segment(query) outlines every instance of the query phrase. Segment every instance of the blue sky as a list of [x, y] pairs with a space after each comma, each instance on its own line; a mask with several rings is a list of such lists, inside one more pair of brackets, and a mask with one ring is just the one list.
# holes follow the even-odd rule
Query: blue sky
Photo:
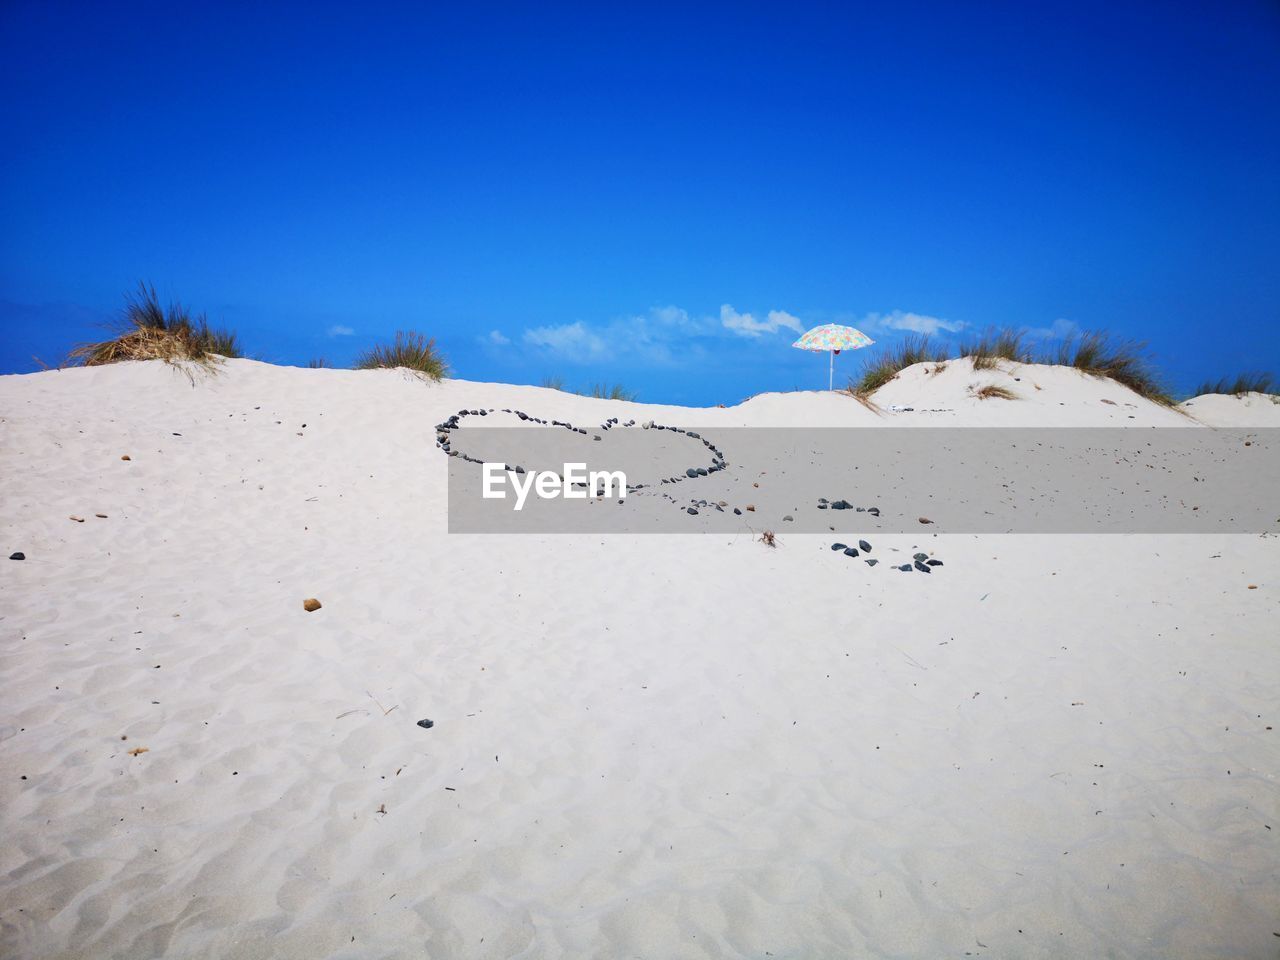
[[[97, 333], [140, 279], [237, 331], [249, 352], [281, 364], [322, 356], [339, 365], [403, 327], [434, 335], [460, 377], [521, 382], [624, 382], [648, 401], [731, 403], [762, 390], [825, 387], [826, 358], [789, 349], [796, 331], [823, 322], [853, 322], [886, 345], [914, 327], [947, 336], [998, 324], [1048, 331], [1103, 328], [1147, 340], [1176, 387], [1244, 369], [1280, 370], [1280, 4], [1247, 0], [1222, 3], [591, 5], [61, 4], [0, 4], [0, 123], [9, 145], [0, 157], [0, 373], [27, 372]], [[856, 354], [839, 358], [837, 372], [857, 369]]]

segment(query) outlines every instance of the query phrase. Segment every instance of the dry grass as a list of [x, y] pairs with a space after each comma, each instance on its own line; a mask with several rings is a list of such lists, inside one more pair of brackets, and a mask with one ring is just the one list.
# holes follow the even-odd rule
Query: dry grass
[[317, 369], [330, 368], [333, 366], [326, 359], [322, 357], [310, 359], [307, 364], [307, 368], [312, 369]]
[[389, 345], [377, 345], [361, 354], [355, 361], [354, 368], [358, 370], [387, 368], [394, 369], [406, 369], [427, 379], [438, 382], [448, 374], [448, 363], [437, 350], [433, 340], [413, 331], [397, 331], [393, 343]]
[[544, 388], [600, 399], [634, 401], [638, 400], [638, 394], [619, 384], [594, 383], [588, 389], [578, 390], [572, 390], [567, 387], [563, 377], [557, 375], [543, 378], [540, 385]]
[[895, 346], [883, 351], [877, 358], [866, 363], [858, 380], [850, 380], [849, 389], [855, 396], [864, 397], [868, 396], [895, 378], [900, 371], [917, 363], [932, 362], [945, 366], [949, 356], [945, 347], [931, 344], [927, 335], [910, 334]]
[[1192, 396], [1215, 394], [1242, 396], [1248, 393], [1275, 394], [1276, 383], [1272, 374], [1265, 372], [1251, 372], [1238, 375], [1233, 379], [1222, 378], [1216, 381], [1207, 381], [1197, 387]]
[[1089, 331], [1078, 337], [1065, 339], [1053, 353], [1044, 358], [1043, 362], [1073, 367], [1089, 375], [1111, 379], [1128, 387], [1142, 396], [1159, 404], [1168, 406], [1174, 403], [1172, 396], [1151, 364], [1145, 344], [1135, 341], [1113, 337], [1102, 331]]
[[977, 340], [961, 341], [959, 348], [960, 356], [969, 358], [975, 370], [996, 368], [1001, 360], [1020, 363], [1032, 362], [1031, 352], [1025, 345], [1025, 332], [1009, 328], [988, 328]]
[[765, 530], [757, 540], [769, 548], [774, 548], [778, 545], [774, 532], [770, 530]]
[[979, 400], [990, 399], [996, 399], [1013, 400], [1018, 399], [1018, 395], [1011, 390], [1002, 386], [991, 384], [978, 388], [977, 386], [971, 387], [971, 391], [974, 397]]
[[222, 358], [242, 356], [236, 335], [230, 331], [211, 327], [203, 314], [193, 317], [185, 307], [175, 301], [166, 309], [161, 306], [154, 287], [141, 282], [136, 292], [126, 295], [126, 306], [115, 335], [107, 340], [80, 345], [69, 353], [65, 366], [96, 366], [124, 361], [157, 359], [176, 364], [190, 362], [208, 372], [213, 372]]

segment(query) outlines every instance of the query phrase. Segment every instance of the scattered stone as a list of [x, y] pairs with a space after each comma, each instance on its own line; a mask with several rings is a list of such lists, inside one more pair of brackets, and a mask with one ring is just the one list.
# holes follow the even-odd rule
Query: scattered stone
[[103, 513], [95, 513], [95, 517], [98, 518], [105, 519], [109, 516]]
[[417, 721], [417, 725], [422, 728], [426, 729], [430, 729], [434, 726], [434, 722], [431, 719], [424, 719]]
[[872, 566], [878, 565], [879, 559], [868, 558], [864, 560], [868, 566]]
[[874, 516], [878, 518], [880, 515], [880, 511], [878, 507], [872, 507], [865, 509], [867, 513]]
[[849, 547], [851, 548], [847, 548], [843, 551], [844, 555], [851, 557], [856, 557], [859, 555], [859, 551], [855, 548]]
[[848, 502], [848, 501], [841, 499], [830, 504], [830, 508], [834, 510], [842, 510], [853, 509], [853, 505]]
[[867, 541], [863, 540], [859, 540], [858, 543], [859, 548], [865, 553], [870, 553], [872, 549], [871, 545]]
[[832, 544], [830, 548], [833, 552], [843, 550], [847, 548], [846, 544], [837, 542]]
[[25, 554], [20, 551], [12, 553], [9, 558], [10, 560], [19, 561], [25, 560]]
[[931, 567], [922, 562], [918, 560], [914, 564], [914, 568], [920, 571], [920, 572], [931, 573]]
[[748, 504], [745, 508], [746, 511], [751, 512], [755, 512], [755, 504]]
[[126, 454], [127, 455], [122, 455], [120, 459], [123, 461], [130, 461], [131, 457], [130, 456]]
[[68, 518], [74, 522], [83, 523], [86, 521], [82, 518], [77, 516], [72, 515]]
[[734, 514], [739, 516], [742, 514], [742, 510], [738, 508], [735, 507], [733, 511]]
[[934, 522], [930, 519], [926, 517], [919, 517], [918, 522], [922, 524], [933, 524]]
[[685, 475], [690, 478], [696, 478], [698, 474], [697, 468], [691, 468], [686, 468]]
[[783, 522], [794, 522], [794, 517], [791, 515], [784, 515]]
[[322, 605], [318, 599], [312, 598], [306, 598], [303, 603], [304, 611], [311, 612], [321, 609]]
[[699, 511], [694, 507], [690, 507], [686, 508], [686, 512], [690, 515], [698, 515]]
[[928, 560], [928, 555], [922, 552], [918, 552], [913, 555], [913, 560], [922, 562]]
[[904, 565], [897, 566], [896, 569], [903, 572], [911, 572], [913, 568], [911, 564], [902, 564]]
[[931, 559], [926, 561], [927, 565], [931, 567], [944, 565], [942, 560], [935, 559]]

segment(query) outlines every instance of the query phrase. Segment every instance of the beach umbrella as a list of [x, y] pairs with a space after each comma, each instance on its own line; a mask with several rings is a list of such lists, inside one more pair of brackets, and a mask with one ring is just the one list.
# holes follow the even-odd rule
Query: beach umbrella
[[852, 327], [835, 324], [825, 324], [809, 330], [791, 345], [796, 348], [818, 352], [830, 352], [829, 369], [829, 390], [833, 383], [834, 356], [844, 350], [858, 349], [870, 345], [874, 342], [867, 335]]

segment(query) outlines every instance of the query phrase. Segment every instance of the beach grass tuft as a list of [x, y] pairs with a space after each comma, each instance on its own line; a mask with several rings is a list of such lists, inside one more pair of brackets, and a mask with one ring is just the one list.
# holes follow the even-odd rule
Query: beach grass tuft
[[1018, 399], [1018, 395], [1011, 390], [1005, 387], [993, 384], [989, 384], [979, 388], [977, 387], [971, 388], [974, 397], [979, 400], [990, 399], [996, 399], [1013, 400]]
[[989, 328], [974, 340], [962, 340], [959, 346], [959, 356], [969, 358], [975, 370], [996, 368], [1001, 361], [1023, 363], [1032, 362], [1031, 352], [1025, 345], [1026, 336], [1024, 331], [1007, 328]]
[[1265, 372], [1248, 372], [1236, 376], [1234, 379], [1223, 378], [1216, 381], [1206, 381], [1197, 387], [1192, 396], [1215, 394], [1242, 396], [1248, 393], [1258, 393], [1275, 396], [1277, 384], [1272, 374]]
[[930, 343], [928, 335], [910, 334], [896, 345], [884, 351], [876, 358], [867, 362], [857, 380], [850, 380], [849, 389], [854, 395], [862, 397], [868, 396], [895, 378], [900, 371], [917, 363], [932, 362], [944, 366], [950, 355], [945, 347]]
[[354, 369], [360, 370], [375, 369], [405, 369], [432, 381], [440, 381], [447, 375], [449, 367], [446, 360], [436, 347], [434, 340], [414, 331], [397, 331], [392, 344], [379, 344], [365, 351], [356, 358]]
[[544, 388], [573, 393], [578, 395], [597, 399], [620, 400], [633, 402], [638, 400], [638, 394], [621, 384], [595, 383], [586, 389], [574, 390], [568, 387], [563, 377], [557, 375], [544, 377], [540, 385]]
[[1169, 406], [1173, 404], [1173, 397], [1150, 362], [1145, 343], [1112, 336], [1102, 331], [1088, 331], [1077, 337], [1067, 338], [1060, 343], [1054, 352], [1044, 358], [1043, 362], [1072, 367], [1092, 376], [1111, 379], [1128, 387], [1145, 398], [1162, 405]]
[[161, 359], [168, 363], [191, 362], [212, 373], [222, 358], [237, 358], [243, 356], [235, 333], [224, 329], [211, 327], [203, 314], [193, 316], [187, 308], [176, 302], [166, 308], [162, 306], [153, 286], [140, 282], [137, 290], [127, 295], [125, 309], [112, 338], [80, 345], [70, 352], [65, 362], [66, 366], [96, 366], [125, 361]]

